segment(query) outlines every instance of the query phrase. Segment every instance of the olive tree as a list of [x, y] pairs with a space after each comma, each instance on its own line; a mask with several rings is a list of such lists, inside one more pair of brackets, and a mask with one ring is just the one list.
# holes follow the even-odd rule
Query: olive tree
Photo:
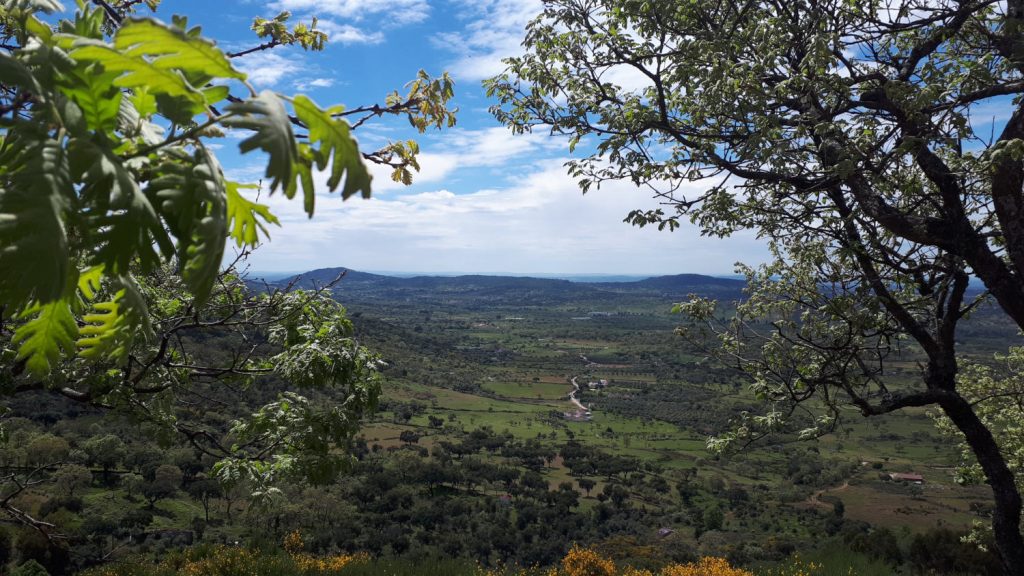
[[[505, 72], [487, 82], [497, 118], [517, 132], [539, 129], [566, 136], [576, 155], [567, 166], [584, 191], [614, 179], [653, 189], [663, 207], [629, 213], [628, 222], [674, 229], [686, 218], [711, 237], [752, 229], [769, 244], [773, 258], [763, 266], [743, 268], [749, 281], [748, 297], [726, 316], [711, 301], [693, 300], [678, 307], [694, 321], [686, 334], [718, 336], [720, 356], [742, 368], [770, 409], [765, 414], [741, 414], [734, 429], [710, 442], [721, 449], [785, 431], [810, 437], [831, 430], [850, 409], [869, 416], [934, 405], [962, 435], [994, 495], [993, 531], [1006, 574], [1024, 574], [1024, 540], [1021, 535], [1021, 495], [1003, 449], [959, 382], [958, 329], [966, 316], [991, 299], [1016, 326], [1024, 328], [1024, 5], [1020, 0], [738, 1], [547, 0], [543, 11], [526, 29], [523, 55], [507, 59]], [[911, 348], [922, 359], [916, 385], [899, 384], [885, 370], [888, 359]], [[985, 285], [981, 293], [969, 289], [972, 276]]]

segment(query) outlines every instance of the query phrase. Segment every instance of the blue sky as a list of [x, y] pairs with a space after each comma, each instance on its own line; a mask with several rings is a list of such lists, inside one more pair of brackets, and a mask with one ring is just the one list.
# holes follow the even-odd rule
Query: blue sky
[[[306, 93], [323, 106], [341, 103], [351, 107], [383, 101], [384, 95], [411, 80], [421, 68], [436, 76], [446, 70], [455, 78], [458, 125], [453, 129], [418, 136], [403, 119], [365, 125], [356, 134], [363, 149], [371, 150], [391, 140], [417, 138], [421, 145], [421, 171], [410, 188], [392, 183], [386, 170], [375, 171], [373, 199], [344, 201], [325, 194], [318, 198], [314, 219], [306, 219], [299, 202], [277, 197], [265, 199], [282, 221], [282, 227], [271, 229], [271, 238], [250, 260], [257, 271], [299, 271], [322, 267], [344, 266], [355, 269], [437, 273], [457, 272], [667, 274], [686, 272], [732, 274], [735, 261], [754, 263], [764, 258], [763, 244], [749, 235], [725, 240], [703, 238], [690, 226], [671, 233], [631, 227], [621, 221], [631, 209], [655, 207], [648, 194], [627, 184], [607, 186], [583, 196], [561, 166], [569, 156], [564, 142], [542, 135], [513, 136], [491, 117], [481, 80], [502, 70], [500, 58], [518, 53], [524, 25], [541, 7], [538, 0], [164, 0], [159, 14], [167, 20], [172, 12], [186, 14], [225, 49], [239, 50], [259, 43], [248, 29], [253, 16], [270, 17], [287, 8], [296, 20], [308, 20], [315, 14], [332, 39], [323, 53], [308, 53], [296, 48], [280, 48], [235, 60], [259, 89]], [[257, 181], [262, 171], [259, 158], [238, 156], [236, 139], [228, 137], [217, 148], [230, 178]]]

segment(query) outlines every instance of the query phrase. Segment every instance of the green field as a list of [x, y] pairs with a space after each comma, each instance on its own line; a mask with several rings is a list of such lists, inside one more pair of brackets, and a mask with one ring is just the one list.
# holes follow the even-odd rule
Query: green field
[[[467, 377], [457, 392], [441, 381], [426, 385], [423, 379], [406, 378], [390, 383], [388, 394], [403, 401], [421, 403], [425, 410], [403, 425], [395, 423], [393, 413], [382, 413], [367, 431], [367, 440], [394, 446], [403, 427], [414, 427], [423, 433], [421, 444], [428, 447], [483, 426], [522, 440], [537, 439], [556, 450], [570, 437], [608, 453], [652, 464], [670, 477], [677, 471], [698, 470], [701, 475], [720, 477], [737, 486], [784, 486], [793, 511], [805, 508], [815, 492], [831, 486], [791, 485], [786, 472], [787, 455], [776, 451], [752, 451], [725, 458], [712, 457], [706, 449], [708, 435], [725, 427], [732, 413], [757, 405], [746, 386], [704, 362], [704, 358], [672, 338], [673, 318], [634, 306], [632, 316], [573, 321], [579, 310], [537, 312], [514, 309], [505, 314], [524, 319], [509, 321], [463, 316], [468, 325], [483, 326], [449, 333], [447, 337], [461, 342]], [[968, 510], [970, 503], [988, 499], [983, 489], [962, 487], [953, 482], [951, 468], [956, 462], [956, 453], [938, 436], [926, 411], [922, 409], [868, 420], [851, 413], [838, 433], [780, 449], [811, 452], [824, 468], [842, 466], [850, 472], [835, 477], [833, 489], [845, 483], [852, 486], [832, 495], [843, 500], [849, 518], [918, 531], [937, 525], [967, 527], [978, 517]], [[565, 397], [572, 388], [566, 381], [574, 375], [583, 383], [600, 379], [611, 380], [609, 388], [582, 392], [582, 400], [593, 408], [591, 421], [575, 422], [561, 418], [561, 412], [574, 410]], [[928, 479], [921, 491], [913, 493], [878, 478], [881, 472], [921, 472]], [[557, 460], [544, 469], [551, 485], [576, 480]], [[430, 415], [445, 420], [445, 427], [430, 429]], [[444, 363], [428, 361], [434, 371], [443, 369]]]
[[494, 393], [499, 396], [506, 398], [546, 400], [558, 400], [566, 398], [572, 387], [566, 383], [539, 382], [486, 382], [481, 385], [482, 390]]

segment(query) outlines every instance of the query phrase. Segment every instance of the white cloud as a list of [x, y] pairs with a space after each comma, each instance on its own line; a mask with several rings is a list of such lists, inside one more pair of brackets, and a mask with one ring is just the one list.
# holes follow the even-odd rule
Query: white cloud
[[629, 209], [654, 207], [654, 201], [645, 193], [624, 182], [612, 183], [583, 197], [558, 160], [544, 162], [506, 187], [483, 189], [467, 194], [455, 194], [445, 189], [393, 197], [376, 197], [367, 201], [353, 199], [343, 204], [337, 197], [318, 196], [316, 215], [308, 221], [298, 200], [288, 201], [278, 196], [270, 199], [273, 209], [282, 219], [283, 227], [272, 229], [273, 240], [255, 252], [253, 269], [294, 271], [329, 266], [347, 266], [355, 269], [451, 272], [520, 272], [549, 273], [595, 272], [644, 274], [689, 272], [730, 273], [737, 254], [743, 254], [748, 260], [763, 261], [765, 251], [754, 237], [742, 234], [728, 240], [702, 239], [690, 225], [672, 233], [637, 229], [621, 222]]
[[468, 19], [463, 29], [455, 32], [447, 32], [437, 35], [434, 40], [436, 45], [454, 52], [458, 57], [447, 67], [455, 78], [465, 81], [478, 81], [501, 72], [504, 68], [501, 59], [522, 53], [521, 45], [526, 24], [543, 9], [542, 0], [456, 0], [466, 12]]
[[327, 88], [333, 86], [335, 82], [333, 78], [315, 78], [311, 80], [302, 79], [295, 82], [296, 89], [300, 91], [305, 91], [311, 88]]
[[303, 58], [297, 57], [286, 49], [281, 49], [274, 51], [264, 51], [251, 54], [238, 60], [238, 68], [248, 76], [248, 81], [258, 88], [274, 88], [279, 87], [287, 81], [298, 90], [303, 91], [312, 88], [325, 88], [333, 86], [335, 82], [333, 78], [317, 76], [318, 68], [309, 66]]
[[378, 44], [384, 40], [384, 34], [379, 31], [371, 33], [351, 25], [345, 24], [340, 24], [330, 20], [319, 20], [317, 24], [317, 29], [326, 33], [328, 37], [328, 42], [346, 44]]
[[[423, 145], [418, 160], [422, 168], [420, 172], [413, 172], [416, 185], [442, 183], [460, 168], [503, 167], [514, 159], [523, 158], [530, 154], [564, 149], [565, 143], [540, 134], [529, 133], [513, 137], [507, 129], [500, 127], [475, 130], [455, 129], [448, 131], [436, 141], [435, 146]], [[391, 169], [385, 166], [370, 165], [374, 177], [374, 189], [377, 193], [406, 188], [402, 184], [391, 181]]]
[[631, 66], [621, 65], [608, 68], [602, 76], [602, 79], [617, 85], [627, 92], [640, 92], [644, 89], [653, 86], [651, 79], [636, 68]]
[[244, 58], [237, 59], [238, 69], [247, 74], [249, 82], [258, 87], [273, 87], [286, 78], [303, 72], [302, 68], [297, 65], [298, 60], [285, 57], [279, 52], [263, 51], [248, 55]]
[[397, 26], [416, 23], [425, 20], [429, 15], [429, 5], [427, 0], [277, 0], [271, 3], [271, 7], [280, 10], [287, 10], [297, 12], [313, 12], [320, 15], [331, 15], [353, 21], [360, 21], [369, 16], [385, 15], [387, 23]]
[[[448, 68], [457, 79], [472, 81], [477, 81], [492, 77], [504, 71], [505, 67], [502, 59], [523, 54], [522, 44], [527, 24], [543, 10], [542, 0], [453, 0], [465, 8], [468, 17], [462, 30], [439, 33], [433, 40], [438, 47], [448, 50], [458, 55]], [[652, 85], [650, 79], [634, 67], [626, 65], [615, 65], [599, 71], [603, 79], [621, 86], [626, 91], [636, 92]], [[619, 33], [633, 35], [632, 31], [628, 29]]]

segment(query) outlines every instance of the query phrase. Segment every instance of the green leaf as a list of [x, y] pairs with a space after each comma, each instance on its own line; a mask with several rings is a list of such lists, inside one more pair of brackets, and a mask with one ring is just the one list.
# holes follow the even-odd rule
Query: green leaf
[[227, 57], [210, 41], [197, 37], [190, 36], [180, 29], [168, 27], [152, 19], [131, 19], [118, 30], [114, 43], [115, 48], [125, 51], [128, 56], [144, 57], [156, 68], [164, 70], [178, 70], [218, 78], [245, 79], [245, 75], [232, 67]]
[[[77, 342], [80, 357], [95, 361], [101, 360], [124, 361], [138, 333], [143, 332], [147, 337], [150, 331], [147, 308], [144, 299], [135, 284], [128, 277], [116, 277], [111, 279], [111, 283], [115, 288], [120, 287], [109, 300], [92, 304], [92, 312], [84, 315], [82, 319], [85, 324], [79, 331], [80, 337]], [[88, 288], [95, 297], [94, 287], [98, 287], [99, 281], [96, 277], [97, 272], [102, 274], [102, 268], [98, 272], [95, 268], [88, 271], [90, 275]], [[79, 288], [83, 287], [81, 278]]]
[[148, 118], [157, 112], [157, 105], [154, 96], [145, 88], [140, 88], [132, 92], [131, 101], [134, 105], [139, 115], [143, 118]]
[[74, 341], [78, 334], [78, 328], [69, 303], [68, 299], [61, 299], [44, 304], [33, 304], [17, 316], [21, 318], [31, 318], [16, 330], [12, 340], [14, 344], [19, 346], [17, 359], [26, 361], [26, 366], [29, 372], [38, 377], [46, 377], [63, 356], [73, 354]]
[[223, 85], [216, 85], [212, 86], [208, 86], [201, 89], [202, 92], [208, 104], [216, 104], [227, 99], [230, 95], [230, 87]]
[[16, 309], [27, 307], [30, 302], [48, 303], [62, 298], [70, 269], [70, 264], [64, 220], [74, 194], [66, 152], [59, 142], [41, 135], [9, 134], [0, 147], [0, 175], [8, 187], [0, 189], [0, 268], [0, 301]]
[[160, 259], [153, 245], [159, 246], [165, 254], [173, 253], [173, 247], [150, 201], [142, 192], [134, 176], [111, 150], [104, 145], [84, 139], [74, 139], [69, 146], [77, 173], [81, 171], [84, 185], [80, 192], [81, 200], [92, 208], [85, 218], [95, 236], [85, 239], [95, 247], [92, 263], [103, 264], [108, 273], [115, 275], [127, 274], [136, 257], [145, 270], [157, 265]]
[[133, 331], [133, 337], [139, 336], [148, 339], [152, 338], [153, 334], [149, 310], [146, 298], [132, 276], [119, 276], [112, 279], [114, 285], [121, 288], [123, 295], [120, 301], [121, 307]]
[[118, 291], [110, 301], [99, 302], [92, 305], [93, 312], [83, 316], [84, 326], [79, 330], [80, 337], [77, 342], [81, 357], [91, 360], [95, 360], [102, 357], [112, 357], [119, 358], [126, 354], [128, 349], [125, 343], [124, 316], [120, 314], [118, 302], [123, 296], [123, 291]]
[[215, 159], [204, 147], [197, 151], [198, 161], [192, 172], [193, 182], [197, 189], [197, 196], [202, 199], [202, 214], [193, 231], [192, 240], [182, 258], [182, 278], [195, 296], [199, 305], [205, 302], [211, 291], [219, 270], [225, 246], [227, 234], [227, 217], [225, 184], [221, 170]]
[[45, 43], [49, 43], [52, 38], [54, 31], [49, 25], [32, 16], [27, 18], [24, 23], [25, 30], [30, 34], [38, 37]]
[[111, 132], [116, 128], [122, 95], [122, 91], [113, 84], [118, 75], [113, 72], [105, 72], [96, 65], [80, 66], [75, 70], [62, 82], [61, 91], [78, 105], [89, 129], [104, 132]]
[[147, 88], [151, 94], [183, 98], [194, 105], [204, 105], [205, 100], [202, 94], [187, 83], [181, 74], [173, 70], [159, 68], [140, 56], [127, 55], [117, 49], [99, 41], [87, 40], [78, 40], [71, 49], [70, 56], [79, 61], [94, 62], [101, 64], [107, 71], [119, 73], [118, 77], [113, 81], [116, 86], [126, 88]]
[[298, 158], [296, 145], [290, 119], [279, 97], [271, 91], [265, 91], [252, 98], [228, 105], [224, 110], [237, 115], [226, 119], [222, 123], [225, 127], [251, 130], [255, 133], [241, 142], [240, 149], [244, 154], [258, 148], [268, 154], [269, 158], [265, 174], [271, 179], [270, 192], [289, 185], [294, 179], [293, 167]]
[[10, 56], [9, 54], [0, 52], [0, 78], [3, 78], [3, 84], [7, 86], [18, 87], [31, 93], [39, 97], [45, 94], [38, 81], [32, 73], [31, 70], [20, 61]]
[[154, 200], [168, 227], [177, 240], [176, 250], [183, 278], [201, 304], [208, 296], [218, 271], [227, 237], [227, 193], [221, 170], [214, 157], [202, 146], [192, 155], [181, 148], [166, 150], [167, 159], [158, 169], [162, 175], [151, 182], [147, 192]]
[[330, 166], [330, 174], [327, 184], [330, 191], [335, 191], [344, 177], [345, 182], [342, 192], [342, 198], [347, 199], [357, 192], [361, 192], [364, 198], [369, 198], [371, 177], [362, 161], [357, 144], [351, 136], [348, 124], [342, 120], [337, 120], [331, 117], [330, 113], [319, 108], [307, 96], [299, 95], [293, 100], [296, 116], [309, 128], [309, 138], [311, 143], [319, 143], [320, 147], [314, 156], [318, 170], [323, 170]]
[[227, 199], [227, 213], [230, 238], [234, 239], [238, 247], [247, 246], [255, 246], [259, 240], [257, 229], [269, 239], [269, 235], [266, 228], [260, 219], [265, 222], [280, 225], [279, 220], [269, 210], [268, 206], [250, 201], [240, 194], [239, 189], [255, 189], [259, 187], [252, 185], [244, 186], [230, 181], [226, 183]]
[[126, 138], [140, 138], [145, 145], [154, 146], [163, 142], [164, 128], [148, 120], [157, 110], [156, 100], [144, 89], [137, 89], [131, 96], [121, 98], [118, 115], [118, 129]]
[[101, 265], [97, 265], [80, 272], [78, 282], [78, 289], [86, 300], [93, 301], [101, 287], [103, 276], [104, 267]]
[[171, 233], [178, 241], [179, 254], [183, 252], [191, 241], [194, 226], [201, 216], [202, 199], [197, 196], [197, 191], [192, 179], [192, 170], [196, 158], [182, 147], [164, 149], [164, 160], [157, 168], [158, 176], [150, 182], [146, 192], [166, 223]]
[[[304, 196], [304, 210], [310, 218], [314, 214], [315, 199], [315, 187], [312, 172], [312, 160], [308, 158], [311, 154], [308, 145], [302, 144], [299, 149], [302, 160], [295, 165], [295, 169], [298, 175], [298, 180], [302, 185]], [[297, 186], [293, 181], [286, 192], [288, 198], [294, 197]]]

